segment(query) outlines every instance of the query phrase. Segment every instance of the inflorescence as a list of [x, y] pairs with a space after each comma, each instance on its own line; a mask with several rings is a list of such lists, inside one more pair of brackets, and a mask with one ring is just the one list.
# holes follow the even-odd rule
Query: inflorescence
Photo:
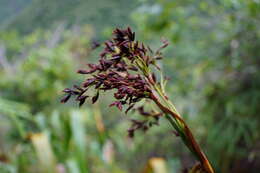
[[150, 99], [152, 93], [153, 87], [156, 83], [156, 79], [155, 74], [151, 72], [151, 65], [158, 69], [159, 69], [155, 62], [162, 58], [160, 50], [168, 45], [168, 44], [165, 40], [162, 46], [154, 53], [149, 47], [135, 40], [135, 34], [129, 27], [126, 29], [116, 29], [112, 32], [114, 37], [110, 40], [105, 42], [105, 46], [101, 54], [97, 64], [87, 64], [88, 69], [77, 70], [79, 74], [89, 75], [80, 87], [76, 85], [72, 88], [67, 88], [62, 91], [66, 93], [66, 96], [60, 101], [63, 103], [67, 102], [74, 95], [80, 106], [85, 103], [86, 99], [90, 97], [86, 92], [91, 88], [95, 88], [96, 94], [90, 98], [94, 104], [98, 100], [100, 92], [111, 90], [115, 91], [114, 95], [115, 101], [109, 105], [112, 106], [116, 106], [119, 110], [123, 111], [123, 106], [127, 105], [125, 113], [132, 109], [136, 110], [145, 117], [152, 117], [153, 121], [143, 120], [132, 120], [132, 126], [128, 131], [130, 137], [134, 136], [134, 131], [138, 129], [145, 131], [154, 124], [158, 124], [159, 117], [163, 114], [155, 111], [145, 112], [143, 107], [134, 108], [136, 103], [143, 99]]

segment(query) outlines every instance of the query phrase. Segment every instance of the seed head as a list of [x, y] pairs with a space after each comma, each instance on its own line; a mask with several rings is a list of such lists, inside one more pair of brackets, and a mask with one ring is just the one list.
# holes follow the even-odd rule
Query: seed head
[[[150, 66], [153, 65], [156, 67], [155, 62], [160, 54], [160, 49], [166, 47], [168, 43], [164, 42], [163, 46], [158, 49], [154, 55], [153, 51], [142, 43], [135, 41], [135, 34], [129, 27], [126, 29], [115, 29], [113, 32], [113, 38], [105, 42], [103, 51], [101, 52], [99, 60], [97, 64], [87, 64], [88, 68], [78, 70], [78, 73], [87, 76], [84, 82], [82, 82], [81, 86], [75, 86], [71, 89], [67, 88], [62, 91], [67, 95], [60, 101], [63, 103], [67, 102], [74, 95], [80, 106], [84, 104], [86, 100], [89, 96], [86, 91], [90, 88], [94, 88], [96, 90], [96, 94], [91, 99], [93, 104], [97, 101], [101, 92], [114, 91], [114, 95], [115, 101], [109, 105], [111, 106], [115, 106], [121, 111], [126, 104], [125, 114], [134, 108], [136, 103], [143, 99], [149, 99], [152, 92], [152, 85], [156, 85], [156, 78], [154, 74], [150, 72]], [[132, 120], [132, 126], [129, 132], [129, 136], [133, 136], [134, 130], [141, 129], [145, 131], [154, 124], [147, 120], [143, 121]], [[139, 108], [139, 113], [144, 116], [150, 117], [151, 113], [143, 112], [143, 108]], [[154, 116], [156, 121], [158, 121], [159, 114], [158, 116]]]

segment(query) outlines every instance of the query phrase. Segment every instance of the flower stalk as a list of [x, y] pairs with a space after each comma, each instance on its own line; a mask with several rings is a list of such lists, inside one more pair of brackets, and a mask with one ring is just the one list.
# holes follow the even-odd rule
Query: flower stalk
[[211, 165], [206, 156], [203, 152], [198, 144], [195, 139], [190, 129], [185, 122], [180, 116], [180, 115], [173, 110], [163, 105], [156, 96], [152, 95], [152, 98], [153, 100], [157, 105], [165, 114], [165, 116], [178, 133], [179, 135], [182, 139], [185, 144], [193, 154], [200, 162], [204, 170], [208, 173], [214, 173], [214, 171]]
[[[97, 64], [88, 64], [88, 69], [82, 69], [77, 72], [88, 76], [81, 86], [74, 85], [74, 88], [67, 88], [63, 90], [67, 95], [60, 101], [65, 103], [74, 95], [80, 106], [84, 104], [87, 98], [92, 97], [92, 103], [95, 103], [98, 99], [101, 92], [111, 91], [115, 91], [114, 96], [116, 100], [109, 106], [116, 106], [121, 112], [124, 108], [126, 114], [131, 110], [137, 110], [145, 120], [131, 120], [132, 125], [128, 131], [129, 136], [133, 137], [136, 130], [140, 130], [145, 131], [155, 125], [159, 125], [158, 121], [164, 115], [177, 132], [185, 144], [193, 154], [200, 162], [199, 167], [203, 172], [210, 173], [214, 173], [212, 166], [196, 141], [191, 131], [174, 106], [165, 93], [165, 87], [166, 81], [162, 76], [160, 82], [157, 81], [155, 73], [161, 69], [155, 63], [162, 58], [161, 50], [169, 45], [167, 41], [163, 41], [163, 45], [154, 52], [150, 47], [136, 41], [135, 40], [135, 34], [130, 28], [124, 29], [126, 30], [115, 29], [113, 33], [114, 37], [110, 40], [105, 42], [105, 47]], [[145, 111], [144, 106], [137, 107], [137, 105], [141, 100], [152, 101], [159, 109], [157, 110]], [[94, 88], [96, 92], [93, 96], [88, 95], [87, 92], [90, 88]], [[127, 109], [123, 107], [128, 106]]]

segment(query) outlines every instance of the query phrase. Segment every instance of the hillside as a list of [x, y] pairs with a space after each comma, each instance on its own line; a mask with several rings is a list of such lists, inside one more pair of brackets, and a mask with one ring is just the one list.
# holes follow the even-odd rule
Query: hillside
[[0, 0], [0, 25], [6, 22], [8, 22], [8, 20], [10, 20], [18, 14], [26, 7], [31, 3], [31, 0]]
[[90, 24], [94, 26], [97, 31], [99, 31], [103, 28], [108, 26], [112, 27], [120, 25], [128, 25], [130, 21], [129, 17], [129, 13], [136, 7], [137, 3], [132, 1], [130, 4], [128, 0], [108, 0], [87, 0], [89, 1], [81, 0], [42, 0], [34, 0], [28, 7], [21, 11], [19, 15], [12, 19], [5, 28], [8, 29], [15, 29], [22, 33], [28, 33], [32, 31], [37, 28], [49, 28], [54, 24], [61, 21], [66, 22], [67, 25], [70, 26], [74, 24]]

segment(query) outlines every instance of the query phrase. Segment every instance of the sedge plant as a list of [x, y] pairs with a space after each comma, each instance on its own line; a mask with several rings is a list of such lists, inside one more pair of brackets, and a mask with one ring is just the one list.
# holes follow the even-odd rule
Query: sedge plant
[[[167, 119], [176, 131], [176, 134], [179, 135], [184, 143], [199, 162], [193, 169], [200, 172], [214, 173], [212, 166], [196, 141], [190, 129], [178, 112], [173, 104], [169, 99], [165, 91], [165, 87], [167, 80], [163, 77], [157, 64], [156, 64], [158, 60], [162, 59], [162, 55], [161, 50], [168, 45], [168, 41], [163, 41], [163, 45], [158, 49], [154, 51], [149, 47], [135, 40], [135, 33], [129, 27], [126, 29], [115, 29], [113, 32], [113, 38], [110, 40], [104, 43], [105, 47], [101, 53], [97, 64], [88, 64], [88, 69], [84, 69], [78, 70], [78, 73], [88, 76], [80, 86], [74, 84], [73, 88], [67, 88], [63, 90], [66, 94], [61, 101], [63, 103], [67, 102], [71, 97], [75, 97], [75, 100], [78, 101], [80, 106], [84, 104], [87, 98], [91, 98], [93, 104], [98, 100], [100, 93], [103, 93], [107, 91], [114, 91], [114, 95], [115, 101], [109, 105], [112, 106], [116, 106], [120, 111], [124, 110], [126, 114], [131, 110], [138, 110], [139, 113], [147, 119], [143, 120], [132, 120], [132, 124], [128, 131], [129, 136], [133, 138], [135, 130], [141, 130], [145, 131], [154, 125], [158, 125], [158, 120], [163, 117]], [[153, 110], [148, 112], [144, 110], [144, 107], [139, 104], [141, 100], [147, 100], [157, 105], [159, 112]], [[92, 97], [87, 92], [90, 88], [94, 88], [95, 93]], [[160, 73], [160, 80], [157, 80], [156, 73]]]

